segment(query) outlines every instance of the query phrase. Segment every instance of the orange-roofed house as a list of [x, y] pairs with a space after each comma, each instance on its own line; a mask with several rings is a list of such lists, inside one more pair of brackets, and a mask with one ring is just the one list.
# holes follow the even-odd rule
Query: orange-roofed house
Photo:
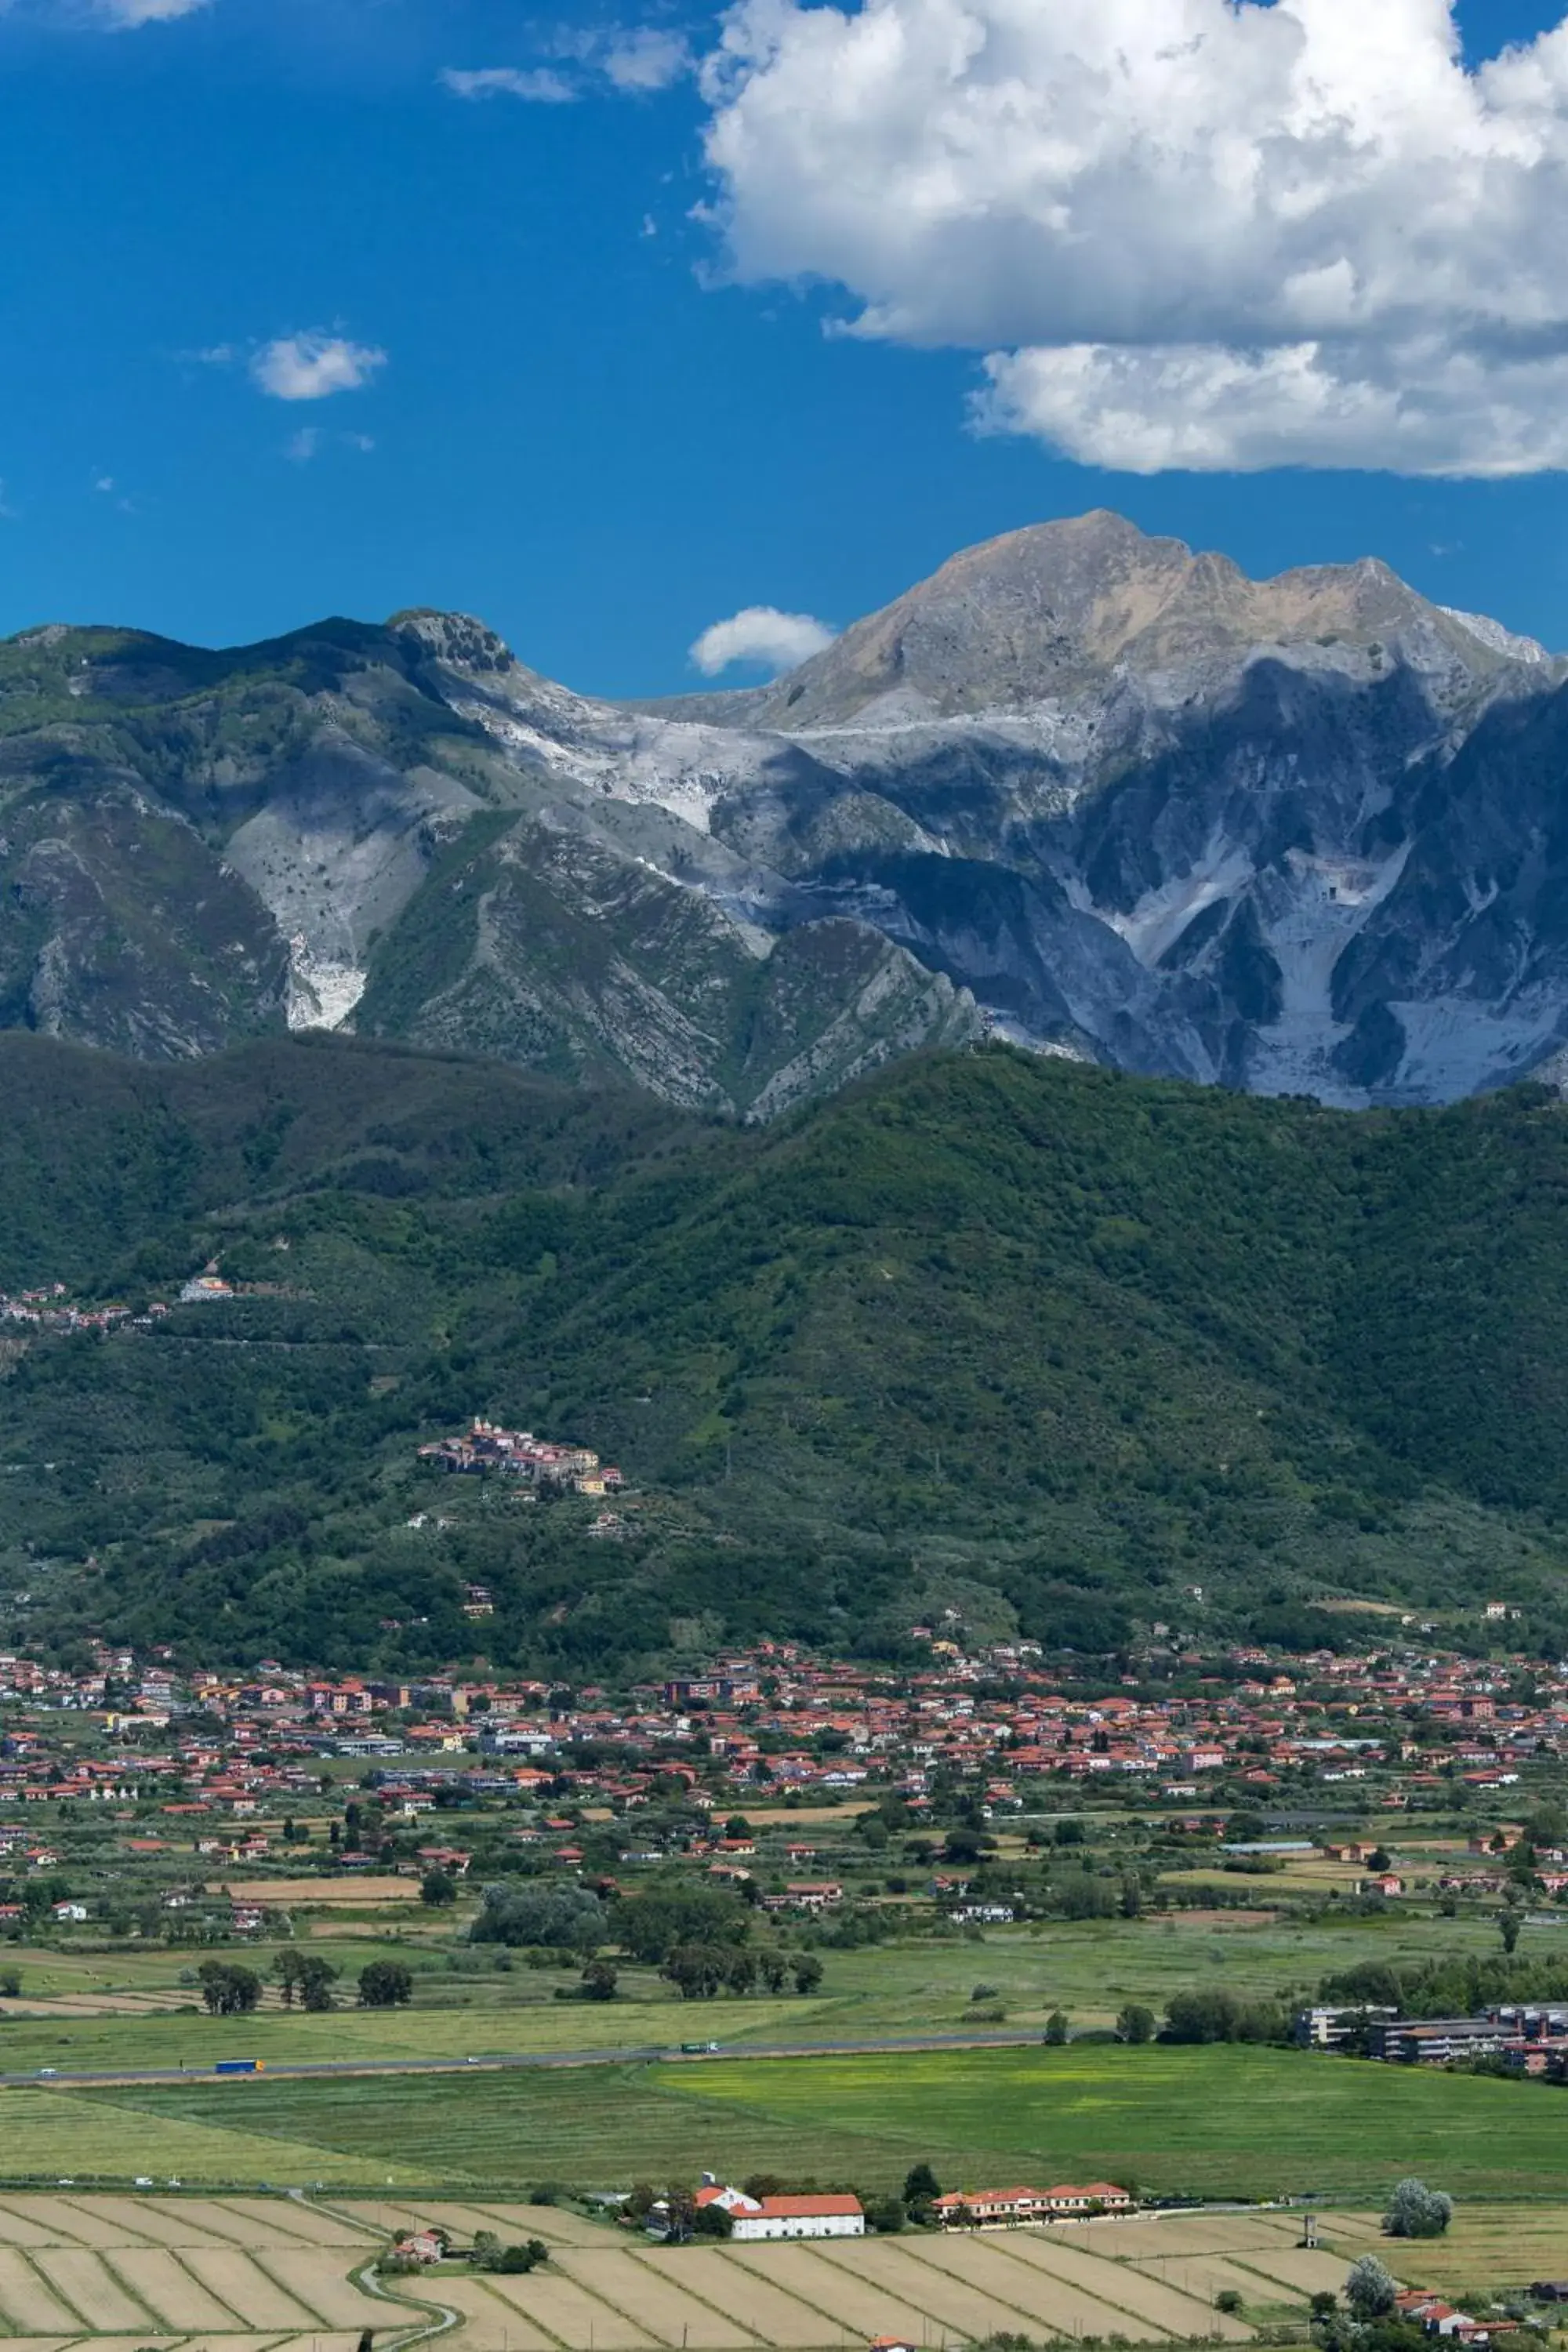
[[1134, 2200], [1126, 2189], [1116, 2184], [1103, 2182], [1083, 2185], [1061, 2184], [1048, 2188], [1016, 2187], [943, 2195], [935, 2200], [934, 2210], [942, 2225], [978, 2226], [1016, 2225], [1035, 2221], [1083, 2218], [1106, 2212], [1123, 2212], [1132, 2210]]

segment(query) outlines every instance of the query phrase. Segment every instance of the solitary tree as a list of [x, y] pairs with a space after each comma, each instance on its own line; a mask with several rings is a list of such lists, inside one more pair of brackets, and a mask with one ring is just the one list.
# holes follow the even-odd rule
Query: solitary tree
[[618, 1981], [617, 1970], [614, 1963], [606, 1958], [600, 1957], [589, 1960], [581, 1976], [581, 1990], [584, 1999], [598, 2001], [613, 2000], [616, 1995]]
[[388, 2009], [407, 2005], [412, 1997], [413, 1979], [410, 1969], [401, 1963], [381, 1959], [368, 1965], [361, 1971], [358, 1981], [360, 2005], [374, 2009]]
[[1147, 2044], [1152, 2040], [1156, 2023], [1154, 2013], [1147, 2006], [1129, 2002], [1119, 2014], [1116, 2025], [1118, 2035], [1123, 2042], [1137, 2045]]
[[903, 2190], [903, 2202], [911, 2210], [929, 2208], [942, 2193], [939, 2181], [930, 2163], [922, 2160], [912, 2167], [907, 2175]]
[[1052, 2011], [1047, 2021], [1043, 2040], [1047, 2045], [1055, 2047], [1064, 2046], [1069, 2039], [1069, 2021], [1066, 2013], [1059, 2008]]
[[426, 1874], [421, 1882], [421, 1900], [426, 1906], [441, 1908], [456, 1902], [458, 1890], [455, 1879], [445, 1870], [435, 1868]]
[[815, 1954], [802, 1953], [795, 1958], [792, 1965], [796, 1992], [801, 1995], [808, 1995], [816, 1991], [821, 1984], [823, 1977], [823, 1964]]
[[1398, 2289], [1394, 2278], [1376, 2257], [1369, 2254], [1362, 2257], [1351, 2267], [1346, 2282], [1346, 2300], [1354, 2317], [1362, 2322], [1369, 2322], [1394, 2311]]
[[1453, 2214], [1453, 2200], [1446, 2192], [1431, 2190], [1420, 2179], [1407, 2178], [1401, 2180], [1392, 2193], [1390, 2208], [1384, 2220], [1384, 2233], [1394, 2237], [1414, 2239], [1436, 2237], [1446, 2232]]

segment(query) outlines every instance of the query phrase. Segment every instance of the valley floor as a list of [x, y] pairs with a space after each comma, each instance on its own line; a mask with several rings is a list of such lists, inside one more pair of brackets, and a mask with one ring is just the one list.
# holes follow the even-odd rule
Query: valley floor
[[[456, 2352], [722, 2352], [751, 2347], [802, 2352], [887, 2335], [932, 2348], [999, 2335], [1152, 2343], [1251, 2341], [1261, 2327], [1303, 2334], [1308, 2296], [1341, 2287], [1349, 2260], [1378, 2239], [1374, 2218], [1347, 2210], [1322, 2215], [1321, 2248], [1303, 2251], [1299, 2213], [1222, 2210], [951, 2236], [924, 2234], [835, 2243], [661, 2247], [560, 2206], [394, 2195], [376, 2200], [82, 2194], [64, 2181], [54, 2193], [0, 2200], [0, 2333], [21, 2352], [352, 2352], [363, 2327], [413, 2344], [429, 2330], [450, 2334]], [[459, 2247], [488, 2230], [505, 2242], [542, 2239], [549, 2261], [523, 2277], [479, 2273], [456, 2261], [423, 2275], [368, 2282], [365, 2271], [395, 2232], [443, 2228]], [[1468, 2274], [1498, 2255], [1501, 2217], [1487, 2216], [1436, 2247], [1400, 2248], [1401, 2271], [1415, 2284]], [[1549, 2269], [1568, 2267], [1568, 2208], [1508, 2221], [1511, 2247]]]

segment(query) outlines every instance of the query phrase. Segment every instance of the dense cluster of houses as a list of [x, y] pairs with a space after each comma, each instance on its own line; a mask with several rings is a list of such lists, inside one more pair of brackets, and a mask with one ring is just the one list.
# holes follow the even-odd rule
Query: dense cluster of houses
[[594, 1449], [542, 1439], [530, 1431], [509, 1431], [479, 1417], [468, 1432], [419, 1448], [419, 1459], [445, 1471], [461, 1475], [501, 1474], [538, 1486], [559, 1486], [588, 1496], [618, 1491], [624, 1483], [618, 1467], [605, 1465]]
[[[1141, 1801], [1279, 1803], [1282, 1791], [1362, 1783], [1364, 1798], [1387, 1810], [1513, 1790], [1524, 1770], [1568, 1750], [1568, 1668], [1532, 1667], [1531, 1697], [1510, 1696], [1521, 1664], [1419, 1653], [1279, 1661], [1251, 1648], [1204, 1662], [1180, 1696], [1149, 1696], [1149, 1685], [1072, 1696], [1057, 1690], [1033, 1644], [998, 1644], [972, 1656], [933, 1640], [928, 1664], [895, 1677], [867, 1664], [824, 1661], [788, 1643], [763, 1643], [710, 1670], [616, 1693], [588, 1684], [569, 1696], [549, 1681], [489, 1675], [313, 1675], [264, 1659], [250, 1675], [177, 1668], [172, 1651], [100, 1650], [86, 1672], [45, 1665], [20, 1654], [0, 1655], [0, 1697], [31, 1702], [42, 1715], [6, 1741], [0, 1780], [40, 1796], [121, 1793], [177, 1769], [200, 1798], [235, 1803], [288, 1783], [311, 1756], [346, 1753], [387, 1765], [394, 1780], [424, 1768], [497, 1773], [499, 1785], [542, 1787], [566, 1779], [584, 1799], [621, 1809], [682, 1781], [700, 1806], [705, 1787], [849, 1796], [869, 1785], [896, 1792], [918, 1817], [939, 1773], [979, 1782], [995, 1809], [1019, 1806], [1028, 1781], [1135, 1787]], [[1518, 1824], [1504, 1822], [1477, 1834], [1443, 1885], [1480, 1894], [1502, 1886]], [[46, 1725], [54, 1711], [91, 1714], [112, 1742], [112, 1753], [59, 1780]], [[1326, 1847], [1329, 1857], [1368, 1866], [1362, 1889], [1396, 1896], [1406, 1890], [1398, 1872], [1371, 1868], [1381, 1842], [1377, 1832]], [[802, 1909], [831, 1908], [843, 1890], [818, 1872], [808, 1842], [788, 1858], [805, 1865], [787, 1895]], [[146, 1738], [198, 1714], [210, 1729], [195, 1754], [170, 1758]], [[468, 1586], [464, 1606], [479, 1620], [497, 1605], [488, 1588]], [[586, 1476], [581, 1449], [554, 1449], [566, 1476]], [[1536, 1858], [1568, 1891], [1568, 1854]], [[564, 1765], [565, 1749], [592, 1750], [593, 1763]], [[1215, 1815], [1197, 1811], [1192, 1826], [1213, 1828]]]
[[86, 1307], [72, 1298], [65, 1284], [55, 1283], [42, 1287], [26, 1290], [13, 1296], [0, 1293], [0, 1322], [22, 1326], [25, 1330], [67, 1332], [107, 1329], [130, 1318], [131, 1308], [118, 1304]]
[[[99, 1647], [89, 1666], [66, 1669], [16, 1653], [0, 1655], [0, 1824], [49, 1804], [138, 1810], [138, 1855], [175, 1847], [206, 1864], [290, 1870], [299, 1858], [282, 1832], [289, 1813], [319, 1811], [322, 1759], [363, 1759], [382, 1824], [401, 1834], [400, 1867], [466, 1871], [461, 1841], [409, 1838], [437, 1807], [536, 1808], [538, 1823], [509, 1823], [505, 1834], [538, 1865], [579, 1871], [584, 1817], [616, 1822], [621, 1865], [680, 1859], [803, 1921], [847, 1903], [845, 1846], [814, 1823], [770, 1832], [764, 1856], [732, 1823], [751, 1804], [895, 1799], [911, 1827], [942, 1819], [942, 1789], [962, 1781], [999, 1823], [1052, 1792], [1121, 1789], [1141, 1806], [1163, 1800], [1174, 1829], [1219, 1848], [1238, 1806], [1332, 1803], [1337, 1783], [1389, 1826], [1327, 1843], [1325, 1854], [1366, 1874], [1352, 1885], [1395, 1899], [1407, 1890], [1379, 1849], [1404, 1808], [1507, 1794], [1533, 1766], [1550, 1772], [1568, 1740], [1568, 1670], [1410, 1649], [1282, 1661], [1252, 1648], [1193, 1661], [1167, 1696], [1156, 1682], [1063, 1693], [1037, 1646], [1016, 1642], [969, 1654], [929, 1629], [924, 1663], [898, 1674], [772, 1642], [716, 1659], [708, 1670], [614, 1691], [481, 1672], [416, 1676], [308, 1674], [265, 1658], [247, 1675], [184, 1667], [169, 1650]], [[1503, 1883], [1520, 1823], [1494, 1820], [1445, 1864], [1441, 1885], [1482, 1895]], [[943, 1873], [940, 1860], [925, 1891], [959, 1927], [1006, 1926], [1016, 1914], [1012, 1894]], [[1473, 2050], [1550, 2075], [1565, 2064], [1558, 2030], [1508, 2029]], [[1465, 2035], [1389, 2041], [1385, 2054], [1416, 2063], [1449, 2063]], [[1324, 2011], [1303, 2037], [1331, 2049], [1364, 2031]], [[380, 1861], [345, 1833], [332, 1843], [333, 1867], [371, 1869]], [[1568, 1855], [1531, 1854], [1548, 1895], [1553, 1872], [1568, 1885]], [[49, 1834], [27, 1839], [26, 1871], [52, 1868]], [[679, 1831], [639, 1832], [641, 1808], [663, 1814], [675, 1805]], [[488, 1588], [469, 1586], [465, 1607], [480, 1621], [497, 1605]], [[1432, 1897], [1439, 1882], [1420, 1879], [1407, 1892]]]

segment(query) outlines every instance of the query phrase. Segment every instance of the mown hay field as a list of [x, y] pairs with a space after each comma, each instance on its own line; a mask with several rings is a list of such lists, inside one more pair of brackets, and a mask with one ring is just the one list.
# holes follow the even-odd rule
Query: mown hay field
[[[936, 2236], [920, 2233], [856, 2242], [667, 2248], [557, 2206], [395, 2196], [390, 2199], [95, 2195], [68, 2189], [0, 2197], [0, 2340], [17, 2352], [353, 2352], [362, 2326], [394, 2337], [440, 2305], [461, 2314], [451, 2352], [825, 2352], [889, 2333], [937, 2352], [998, 2333], [1042, 2340], [1095, 2336], [1152, 2346], [1249, 2342], [1258, 2326], [1302, 2322], [1310, 2292], [1341, 2284], [1352, 2255], [1376, 2235], [1375, 2216], [1350, 2210], [1324, 2215], [1325, 2248], [1304, 2252], [1300, 2215], [1280, 2211], [1173, 2213], [1162, 2218]], [[356, 2274], [400, 2230], [442, 2225], [461, 2243], [487, 2227], [506, 2240], [536, 2235], [551, 2249], [548, 2263], [525, 2276], [478, 2274], [459, 2266], [387, 2284], [414, 2307], [399, 2311], [365, 2293]], [[1393, 2250], [1403, 2275], [1434, 2261], [1488, 2262], [1510, 2243], [1568, 2245], [1568, 2211], [1461, 2216], [1449, 2245]], [[1218, 2313], [1213, 2298], [1228, 2286], [1245, 2298], [1240, 2315]]]
[[1568, 2205], [1533, 2205], [1501, 2207], [1460, 2205], [1446, 2235], [1435, 2240], [1393, 2243], [1383, 2237], [1377, 2214], [1335, 2214], [1324, 2224], [1324, 2234], [1335, 2250], [1351, 2256], [1373, 2250], [1411, 2284], [1450, 2294], [1476, 2294], [1499, 2284], [1522, 2289], [1538, 2281], [1568, 2281]]
[[369, 1907], [418, 1902], [421, 1885], [417, 1877], [367, 1874], [363, 1876], [236, 1879], [224, 1878], [216, 1882], [219, 1889], [237, 1901], [273, 1905], [320, 1906], [346, 1905]]
[[[1294, 2215], [1184, 2216], [1129, 2228], [1114, 2221], [948, 2237], [912, 2234], [859, 2242], [666, 2247], [549, 2208], [380, 2201], [342, 2207], [379, 2226], [431, 2223], [464, 2232], [478, 2225], [544, 2237], [552, 2248], [549, 2266], [521, 2278], [437, 2273], [416, 2290], [463, 2311], [462, 2352], [728, 2352], [748, 2345], [809, 2352], [890, 2333], [937, 2348], [1001, 2333], [1042, 2338], [1120, 2336], [1131, 2343], [1249, 2342], [1258, 2321], [1305, 2317], [1307, 2298], [1293, 2276], [1303, 2258], [1315, 2263], [1312, 2284], [1342, 2284], [1347, 2261], [1331, 2252], [1302, 2258]], [[1240, 2317], [1216, 2313], [1205, 2273], [1216, 2261], [1230, 2284], [1229, 2256], [1215, 2251], [1216, 2234], [1248, 2267], [1236, 2273], [1248, 2307]], [[1184, 2263], [1198, 2283], [1173, 2284], [1170, 2269]]]

